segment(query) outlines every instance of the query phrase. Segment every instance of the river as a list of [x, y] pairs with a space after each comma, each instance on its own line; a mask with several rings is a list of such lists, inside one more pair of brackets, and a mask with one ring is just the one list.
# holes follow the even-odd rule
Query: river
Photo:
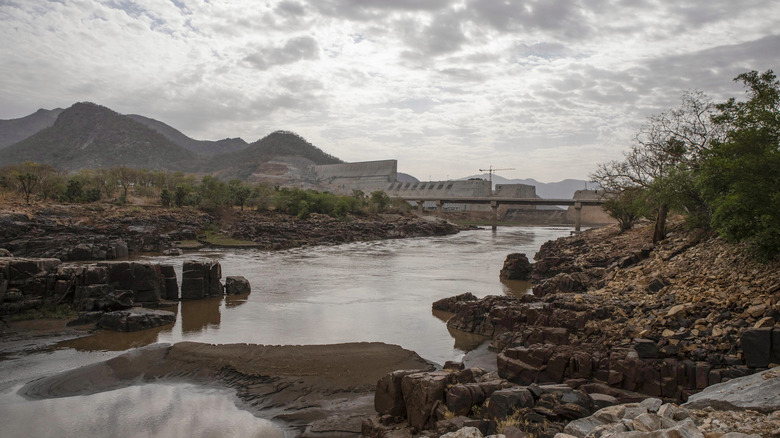
[[[16, 436], [31, 429], [30, 418], [47, 418], [46, 423], [29, 436], [91, 435], [96, 436], [151, 436], [176, 435], [197, 420], [201, 436], [283, 436], [281, 429], [238, 408], [241, 402], [227, 391], [199, 388], [193, 385], [143, 385], [100, 394], [62, 399], [27, 401], [15, 393], [22, 384], [30, 380], [89, 363], [105, 360], [129, 349], [157, 342], [175, 343], [184, 340], [211, 343], [242, 343], [280, 345], [326, 344], [359, 341], [376, 341], [399, 345], [437, 363], [460, 359], [485, 341], [477, 336], [448, 331], [445, 322], [447, 316], [432, 313], [431, 302], [468, 291], [478, 296], [527, 293], [531, 285], [525, 282], [499, 282], [498, 273], [507, 254], [520, 251], [532, 256], [545, 241], [569, 234], [570, 228], [500, 227], [497, 233], [486, 230], [465, 231], [451, 236], [352, 243], [347, 245], [308, 247], [276, 252], [249, 250], [204, 250], [177, 257], [143, 257], [149, 261], [174, 264], [179, 279], [184, 259], [216, 259], [221, 263], [223, 276], [241, 275], [251, 281], [251, 295], [179, 303], [175, 325], [133, 333], [100, 332], [93, 336], [64, 342], [42, 352], [0, 360], [0, 414], [5, 419], [0, 428], [1, 436]], [[176, 409], [185, 399], [190, 406], [187, 410]], [[204, 417], [213, 417], [220, 420], [211, 422]], [[96, 418], [110, 418], [108, 424]], [[155, 400], [153, 404], [138, 401]]]

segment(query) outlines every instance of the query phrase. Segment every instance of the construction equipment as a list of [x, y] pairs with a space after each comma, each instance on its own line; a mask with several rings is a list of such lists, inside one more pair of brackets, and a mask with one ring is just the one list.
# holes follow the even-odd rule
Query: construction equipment
[[497, 171], [514, 170], [516, 169], [514, 168], [510, 168], [496, 169], [492, 168], [492, 164], [490, 167], [489, 165], [489, 169], [479, 169], [480, 172], [489, 172], [489, 180], [491, 189], [491, 193], [493, 189], [492, 179], [492, 175]]

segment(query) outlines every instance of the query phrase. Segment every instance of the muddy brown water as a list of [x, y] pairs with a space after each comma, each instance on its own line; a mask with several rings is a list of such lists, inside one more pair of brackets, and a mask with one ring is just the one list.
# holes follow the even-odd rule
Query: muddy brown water
[[531, 257], [545, 241], [569, 234], [570, 228], [507, 227], [493, 233], [487, 230], [466, 231], [453, 236], [355, 243], [337, 246], [300, 248], [277, 252], [250, 250], [204, 250], [177, 257], [144, 257], [149, 261], [174, 264], [180, 279], [182, 262], [188, 259], [215, 259], [221, 262], [223, 276], [242, 275], [251, 282], [251, 295], [184, 302], [171, 309], [178, 314], [174, 325], [133, 333], [98, 332], [93, 336], [59, 343], [54, 349], [0, 360], [0, 434], [15, 437], [28, 430], [35, 436], [174, 436], [196, 424], [202, 436], [284, 436], [284, 432], [273, 423], [239, 409], [240, 403], [229, 391], [183, 384], [167, 385], [142, 385], [94, 395], [45, 400], [25, 400], [15, 392], [28, 381], [75, 367], [107, 359], [129, 349], [157, 342], [243, 343], [277, 345], [327, 344], [362, 341], [376, 341], [399, 345], [441, 365], [448, 360], [462, 360], [468, 351], [484, 349], [484, 338], [447, 329], [445, 322], [449, 315], [431, 310], [431, 302], [468, 291], [478, 296], [505, 294], [521, 295], [530, 291], [530, 282], [499, 282], [498, 273], [508, 252], [524, 252]]

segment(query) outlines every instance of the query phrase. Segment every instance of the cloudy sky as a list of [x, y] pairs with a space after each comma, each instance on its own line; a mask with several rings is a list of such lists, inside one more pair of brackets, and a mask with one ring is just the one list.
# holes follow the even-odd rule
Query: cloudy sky
[[780, 69], [780, 2], [769, 0], [458, 0], [58, 0], [0, 0], [0, 119], [19, 118], [42, 108], [67, 107], [78, 101], [92, 101], [124, 114], [135, 113], [158, 119], [199, 140], [241, 136], [250, 143], [277, 129], [293, 130], [326, 151], [347, 161], [398, 158], [400, 170], [425, 180], [463, 177], [489, 166], [517, 169], [498, 173], [509, 178], [533, 178], [548, 182], [569, 178], [586, 179], [598, 163], [621, 157], [639, 126], [651, 115], [679, 104], [683, 90], [700, 89], [717, 101], [744, 93], [731, 79], [748, 70]]

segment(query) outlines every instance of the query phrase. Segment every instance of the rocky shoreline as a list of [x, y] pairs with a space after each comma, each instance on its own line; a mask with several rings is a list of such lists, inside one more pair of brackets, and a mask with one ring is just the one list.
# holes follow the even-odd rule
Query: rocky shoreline
[[[472, 436], [504, 432], [507, 425], [514, 427], [506, 436], [570, 436], [598, 438], [602, 436], [639, 437], [705, 436], [697, 427], [710, 425], [719, 414], [682, 426], [658, 413], [661, 401], [676, 403], [699, 399], [691, 407], [730, 412], [731, 417], [739, 417], [735, 409], [763, 412], [754, 429], [738, 429], [768, 437], [780, 437], [779, 367], [780, 351], [780, 264], [763, 265], [750, 259], [740, 247], [733, 247], [711, 234], [687, 230], [678, 222], [665, 240], [654, 246], [650, 245], [651, 228], [646, 225], [621, 234], [612, 226], [545, 243], [529, 266], [522, 255], [509, 255], [501, 278], [509, 278], [516, 272], [528, 274], [537, 284], [530, 295], [521, 297], [491, 296], [480, 299], [468, 293], [434, 302], [433, 309], [453, 313], [447, 324], [449, 328], [492, 338], [490, 348], [497, 353], [497, 374], [475, 369], [407, 376], [390, 374], [387, 379], [403, 379], [404, 390], [392, 392], [380, 380], [376, 400], [390, 397], [405, 408], [392, 411], [378, 407], [379, 416], [368, 422], [364, 434], [377, 437], [418, 436]], [[701, 390], [725, 382], [740, 382], [761, 371], [765, 393], [740, 396], [756, 403], [739, 407], [722, 399], [697, 398]], [[600, 409], [621, 404], [642, 402], [658, 398], [658, 405], [643, 412], [654, 417], [614, 417], [617, 426], [607, 430], [607, 421], [589, 420]], [[427, 396], [420, 399], [409, 386], [421, 387]], [[479, 429], [457, 434], [471, 426]]]
[[[220, 210], [208, 213], [192, 209], [166, 209], [158, 207], [118, 206], [107, 204], [75, 205], [71, 204], [25, 205], [6, 205], [0, 212], [0, 246], [18, 257], [55, 258], [65, 261], [90, 261], [124, 259], [143, 253], [157, 253], [195, 246], [251, 247], [263, 250], [278, 250], [310, 245], [328, 245], [373, 240], [444, 235], [458, 233], [458, 228], [446, 221], [430, 217], [419, 217], [411, 213], [351, 217], [347, 220], [338, 220], [325, 215], [313, 214], [307, 219], [271, 212]], [[207, 238], [207, 231], [218, 234], [222, 239], [215, 241]]]

